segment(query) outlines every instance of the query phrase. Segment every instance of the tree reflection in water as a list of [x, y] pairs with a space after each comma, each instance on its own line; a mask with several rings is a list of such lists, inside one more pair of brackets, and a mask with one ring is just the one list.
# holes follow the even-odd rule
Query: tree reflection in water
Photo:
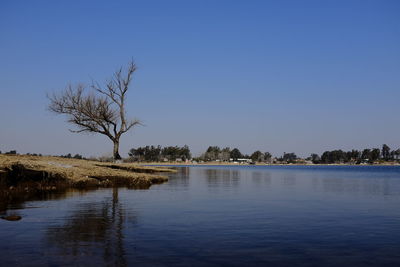
[[190, 167], [181, 167], [179, 168], [178, 168], [176, 173], [173, 174], [173, 179], [170, 179], [166, 185], [171, 188], [183, 188], [187, 189], [189, 185], [190, 169]]
[[6, 188], [0, 186], [0, 215], [5, 215], [10, 210], [14, 211], [19, 210], [26, 208], [26, 201], [42, 201], [59, 200], [67, 198], [72, 196], [77, 193], [84, 194], [90, 190], [81, 189], [78, 191], [74, 189], [61, 188], [56, 190], [48, 191], [36, 190], [32, 190], [26, 191], [24, 183], [18, 187], [11, 191]]
[[240, 178], [240, 174], [238, 170], [222, 169], [205, 169], [203, 175], [206, 177], [207, 181], [208, 187], [213, 188], [223, 187], [228, 188], [235, 188], [239, 186]]
[[[69, 216], [65, 220], [64, 226], [54, 226], [47, 229], [46, 239], [50, 247], [55, 248], [52, 252], [65, 259], [64, 263], [79, 261], [80, 263], [86, 261], [91, 264], [100, 263], [105, 263], [105, 265], [120, 266], [126, 266], [124, 242], [124, 224], [127, 218], [126, 213], [121, 203], [119, 203], [118, 192], [118, 188], [112, 189], [112, 197], [101, 202], [91, 202], [82, 204]], [[129, 222], [136, 224], [136, 216], [129, 216]]]

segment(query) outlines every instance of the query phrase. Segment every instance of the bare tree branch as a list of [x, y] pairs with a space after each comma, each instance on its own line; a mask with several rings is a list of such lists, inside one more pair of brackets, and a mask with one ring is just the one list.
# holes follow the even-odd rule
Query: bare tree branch
[[137, 68], [134, 62], [131, 60], [125, 73], [121, 67], [113, 74], [111, 79], [106, 82], [104, 87], [97, 82], [93, 81], [90, 87], [92, 89], [89, 93], [83, 83], [75, 86], [69, 84], [66, 89], [59, 94], [46, 95], [50, 101], [48, 109], [57, 114], [63, 114], [67, 116], [67, 121], [78, 128], [70, 131], [77, 133], [88, 132], [100, 133], [107, 136], [114, 142], [114, 159], [121, 159], [118, 151], [119, 147], [119, 140], [122, 134], [128, 131], [135, 126], [142, 125], [138, 119], [130, 120], [126, 120], [125, 107], [126, 93], [132, 80], [133, 74]]

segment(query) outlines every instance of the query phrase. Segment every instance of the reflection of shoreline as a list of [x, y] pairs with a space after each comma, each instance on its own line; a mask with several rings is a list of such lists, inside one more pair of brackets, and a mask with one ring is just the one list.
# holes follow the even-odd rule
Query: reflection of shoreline
[[0, 214], [6, 213], [11, 205], [13, 210], [18, 209], [22, 209], [25, 207], [24, 203], [31, 201], [38, 201], [59, 200], [68, 198], [72, 197], [76, 194], [84, 194], [89, 191], [93, 191], [93, 189], [84, 189], [64, 188], [60, 188], [53, 190], [27, 190], [23, 187], [16, 187], [12, 190], [0, 190]]
[[[389, 176], [385, 177], [372, 175], [374, 177], [362, 175], [358, 172], [339, 173], [333, 172], [328, 172], [324, 174], [308, 172], [281, 172], [276, 170], [256, 169], [245, 168], [241, 169], [217, 168], [199, 168], [192, 174], [204, 177], [207, 188], [238, 188], [241, 183], [246, 184], [253, 184], [261, 188], [262, 187], [277, 191], [287, 189], [293, 191], [316, 193], [326, 193], [373, 196], [400, 196], [400, 184], [396, 177]], [[188, 167], [181, 167], [185, 169], [191, 169]]]
[[[97, 263], [102, 263], [111, 266], [126, 266], [127, 264], [125, 257], [126, 255], [124, 243], [124, 226], [127, 217], [126, 212], [119, 200], [118, 188], [113, 188], [112, 193], [112, 197], [94, 202], [79, 204], [73, 212], [66, 217], [62, 225], [55, 226], [53, 225], [47, 229], [46, 236], [46, 240], [50, 247], [49, 252], [51, 257], [57, 256], [56, 259], [63, 259], [63, 264], [72, 264], [77, 260], [82, 260], [82, 254], [86, 256], [88, 265], [94, 265]], [[136, 223], [136, 215], [128, 217], [133, 218], [133, 222]]]
[[168, 183], [166, 183], [167, 186], [171, 188], [172, 187], [181, 187], [179, 186], [186, 188], [189, 186], [190, 168], [188, 167], [181, 167], [177, 169], [177, 172], [172, 174], [171, 176], [175, 177], [173, 179], [169, 179]]
[[400, 194], [399, 190], [400, 188], [398, 185], [396, 188], [395, 184], [391, 185], [390, 181], [386, 178], [380, 179], [379, 178], [373, 179], [368, 179], [358, 178], [354, 179], [338, 178], [321, 178], [318, 180], [313, 180], [313, 189], [318, 192], [335, 193], [347, 193], [351, 194], [360, 193], [364, 195], [373, 196], [399, 196]]
[[221, 186], [226, 187], [238, 187], [240, 183], [240, 174], [238, 170], [218, 169], [204, 169], [204, 174], [207, 180], [207, 185], [210, 187], [217, 187]]

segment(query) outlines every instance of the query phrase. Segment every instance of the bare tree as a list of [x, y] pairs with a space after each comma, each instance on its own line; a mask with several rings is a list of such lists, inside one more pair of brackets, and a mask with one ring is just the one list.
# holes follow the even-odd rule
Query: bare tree
[[99, 83], [92, 81], [90, 88], [90, 92], [87, 92], [86, 87], [81, 84], [74, 86], [70, 84], [66, 89], [59, 94], [47, 95], [50, 101], [49, 110], [57, 114], [67, 114], [68, 122], [76, 126], [77, 130], [69, 130], [77, 133], [86, 132], [97, 133], [105, 135], [114, 143], [113, 154], [114, 160], [121, 159], [119, 148], [120, 138], [122, 134], [128, 131], [133, 127], [141, 124], [139, 120], [127, 120], [125, 111], [126, 95], [132, 80], [132, 74], [138, 69], [132, 60], [125, 71], [121, 66], [114, 74], [111, 79], [106, 82], [102, 87]]

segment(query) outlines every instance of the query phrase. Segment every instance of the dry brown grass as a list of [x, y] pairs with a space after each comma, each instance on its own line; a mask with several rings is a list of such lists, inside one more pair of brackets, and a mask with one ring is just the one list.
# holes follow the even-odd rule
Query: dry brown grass
[[69, 159], [57, 157], [44, 157], [20, 155], [3, 155], [0, 155], [0, 181], [13, 184], [22, 181], [53, 182], [63, 182], [75, 187], [96, 186], [118, 186], [118, 185], [131, 187], [146, 188], [155, 183], [160, 183], [168, 180], [168, 177], [157, 174], [161, 172], [173, 172], [174, 170], [165, 168], [153, 167], [145, 167], [127, 163], [104, 163], [95, 161], [74, 159]]

